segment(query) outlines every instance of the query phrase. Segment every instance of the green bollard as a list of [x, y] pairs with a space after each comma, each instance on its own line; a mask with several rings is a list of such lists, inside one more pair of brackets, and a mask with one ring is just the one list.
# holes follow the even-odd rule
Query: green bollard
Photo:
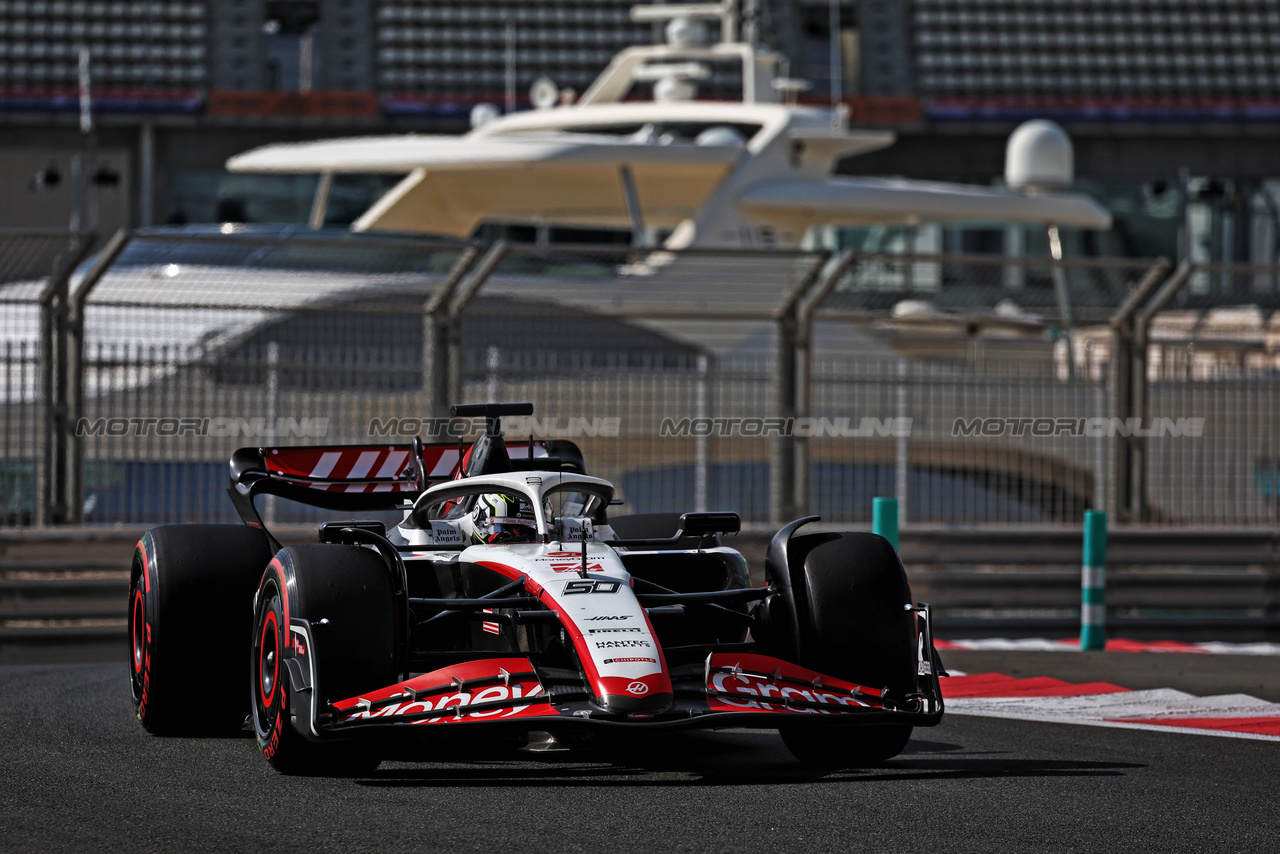
[[1104, 650], [1106, 644], [1105, 611], [1107, 511], [1090, 510], [1085, 513], [1083, 537], [1082, 601], [1081, 615], [1082, 619], [1080, 645], [1081, 650]]
[[899, 503], [897, 498], [877, 497], [873, 499], [873, 532], [889, 541], [896, 551], [899, 546]]

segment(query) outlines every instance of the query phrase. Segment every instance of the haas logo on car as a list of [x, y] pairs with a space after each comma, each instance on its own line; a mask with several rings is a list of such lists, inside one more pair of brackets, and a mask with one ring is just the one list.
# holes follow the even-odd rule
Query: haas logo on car
[[649, 686], [645, 683], [641, 681], [633, 681], [626, 688], [627, 693], [639, 696], [647, 694], [649, 690]]

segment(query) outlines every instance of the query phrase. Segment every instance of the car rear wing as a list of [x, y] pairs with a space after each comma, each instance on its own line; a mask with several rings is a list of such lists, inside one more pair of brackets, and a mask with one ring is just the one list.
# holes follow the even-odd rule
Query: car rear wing
[[[234, 453], [231, 463], [233, 482], [241, 483], [265, 476], [288, 488], [304, 490], [297, 500], [319, 504], [336, 503], [339, 509], [350, 505], [344, 498], [357, 495], [378, 496], [393, 504], [407, 493], [417, 493], [422, 489], [412, 444], [243, 448]], [[419, 458], [428, 481], [441, 481], [456, 477], [459, 469], [460, 451], [458, 444], [421, 444]]]
[[[253, 501], [259, 494], [275, 495], [311, 506], [340, 511], [386, 511], [404, 507], [430, 485], [460, 477], [468, 462], [471, 448], [455, 443], [423, 443], [417, 439], [411, 444], [379, 444], [240, 448], [230, 459], [230, 495], [243, 521], [255, 527], [265, 527]], [[582, 468], [581, 453], [572, 442], [538, 440], [511, 444], [506, 450], [513, 469], [536, 467]]]

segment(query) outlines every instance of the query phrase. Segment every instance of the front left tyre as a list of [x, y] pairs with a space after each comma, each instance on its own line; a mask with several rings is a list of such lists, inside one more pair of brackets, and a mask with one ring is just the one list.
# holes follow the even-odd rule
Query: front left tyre
[[[264, 574], [255, 600], [250, 663], [251, 718], [259, 749], [272, 767], [283, 774], [310, 776], [357, 776], [373, 772], [380, 762], [379, 745], [367, 740], [327, 741], [310, 729], [314, 711], [304, 706], [314, 702], [321, 713], [328, 704], [391, 685], [399, 678], [397, 663], [397, 614], [388, 567], [375, 551], [350, 545], [313, 544], [288, 547], [279, 552]], [[295, 670], [300, 684], [295, 685], [290, 670]]]

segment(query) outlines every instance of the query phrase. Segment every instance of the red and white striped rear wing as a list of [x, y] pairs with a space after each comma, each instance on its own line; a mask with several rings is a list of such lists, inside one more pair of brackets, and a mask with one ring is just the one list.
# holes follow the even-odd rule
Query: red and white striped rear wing
[[[240, 448], [230, 459], [230, 494], [241, 516], [249, 524], [261, 527], [261, 520], [252, 503], [258, 494], [270, 494], [325, 509], [359, 511], [392, 510], [417, 497], [425, 486], [459, 477], [466, 450], [453, 443], [421, 444], [421, 461], [426, 483], [420, 482], [412, 444], [380, 444], [335, 446]], [[531, 445], [519, 442], [506, 448], [512, 461], [528, 460]], [[549, 457], [547, 442], [535, 441], [532, 446], [534, 459]]]

